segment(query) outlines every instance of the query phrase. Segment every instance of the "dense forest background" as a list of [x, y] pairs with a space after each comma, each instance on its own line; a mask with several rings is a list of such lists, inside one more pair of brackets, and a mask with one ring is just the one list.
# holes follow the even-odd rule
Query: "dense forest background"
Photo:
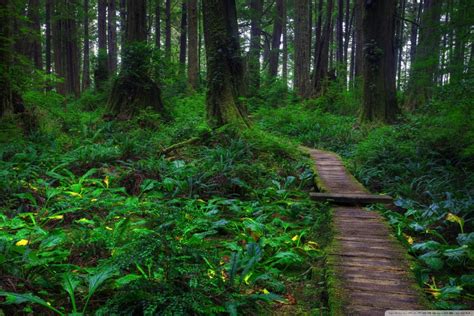
[[344, 158], [347, 166], [370, 190], [396, 196], [396, 207], [372, 206], [387, 217], [396, 235], [414, 257], [413, 273], [434, 309], [473, 309], [474, 101], [474, 2], [467, 0], [201, 0], [0, 0], [0, 286], [1, 314], [157, 314], [238, 314], [330, 312], [324, 255], [332, 237], [329, 206], [308, 200], [313, 174], [309, 159], [298, 151], [298, 144], [335, 151]]

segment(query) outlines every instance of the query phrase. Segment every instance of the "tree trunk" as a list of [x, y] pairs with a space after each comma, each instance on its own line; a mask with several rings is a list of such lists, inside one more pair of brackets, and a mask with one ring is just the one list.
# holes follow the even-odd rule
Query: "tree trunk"
[[0, 43], [0, 117], [13, 112], [12, 87], [10, 79], [10, 67], [12, 62], [11, 19], [11, 8], [9, 0], [0, 0], [0, 7], [2, 8], [0, 11], [0, 31], [3, 37]]
[[314, 83], [316, 76], [317, 69], [318, 65], [321, 46], [322, 34], [322, 30], [323, 8], [323, 0], [319, 0], [317, 6], [315, 6], [315, 10], [316, 10], [315, 14], [316, 18], [315, 35], [314, 55], [313, 62], [313, 89], [314, 87]]
[[318, 48], [317, 55], [317, 59], [316, 70], [313, 85], [314, 91], [312, 92], [316, 95], [319, 95], [323, 93], [326, 85], [328, 70], [329, 52], [329, 48], [330, 40], [332, 36], [332, 20], [333, 4], [333, 0], [328, 0], [327, 4], [326, 19], [319, 43]]
[[415, 58], [417, 42], [418, 32], [418, 25], [420, 21], [421, 12], [422, 8], [422, 0], [420, 0], [419, 4], [418, 5], [417, 0], [413, 0], [412, 7], [412, 17], [415, 23], [412, 23], [411, 27], [410, 38], [410, 62], [413, 63]]
[[107, 52], [107, 0], [98, 0], [98, 18], [97, 22], [98, 32], [98, 49], [97, 62], [96, 67], [94, 72], [95, 84], [98, 91], [102, 90], [105, 82], [109, 76], [109, 60]]
[[55, 58], [55, 66], [56, 74], [65, 80], [57, 85], [57, 92], [64, 95], [74, 94], [77, 98], [80, 93], [79, 58], [77, 30], [76, 22], [77, 17], [75, 4], [68, 0], [62, 0], [55, 3], [53, 35], [53, 39]]
[[83, 91], [87, 90], [90, 86], [90, 51], [89, 28], [89, 0], [84, 0], [84, 8], [83, 6], [84, 13], [83, 22], [84, 32], [84, 36], [83, 59], [83, 64], [82, 85], [82, 89]]
[[51, 42], [51, 37], [52, 39], [51, 30], [51, 26], [52, 4], [52, 0], [46, 0], [45, 7], [45, 55], [46, 69], [45, 69], [47, 74], [50, 74], [52, 69], [52, 60], [51, 49], [52, 51]]
[[204, 34], [206, 48], [208, 84], [208, 89], [206, 97], [207, 111], [207, 115], [210, 126], [215, 128], [230, 123], [236, 125], [242, 129], [248, 126], [246, 111], [242, 104], [238, 101], [242, 91], [243, 67], [240, 52], [239, 34], [237, 24], [235, 0], [203, 0]]
[[160, 0], [155, 0], [155, 45], [157, 49], [161, 49], [161, 9], [162, 1]]
[[255, 95], [258, 90], [260, 83], [260, 63], [261, 41], [261, 20], [263, 13], [263, 7], [262, 0], [250, 0], [250, 12], [251, 16], [250, 37], [250, 44], [248, 58], [248, 86], [247, 91], [250, 96]]
[[182, 0], [181, 18], [180, 33], [180, 47], [179, 56], [180, 70], [184, 75], [186, 64], [187, 41], [187, 7], [186, 0]]
[[458, 8], [457, 12], [453, 15], [454, 43], [453, 56], [450, 67], [450, 77], [452, 83], [459, 83], [462, 79], [465, 68], [465, 61], [466, 45], [470, 37], [470, 31], [473, 21], [468, 19], [470, 11], [471, 13], [473, 9], [473, 5], [468, 3], [471, 0], [459, 0]]
[[284, 0], [276, 0], [276, 3], [274, 15], [274, 21], [272, 35], [272, 42], [270, 55], [269, 59], [269, 63], [268, 74], [271, 79], [276, 78], [278, 71], [279, 54], [280, 50], [281, 39], [283, 27], [283, 23], [284, 17], [283, 18], [284, 8]]
[[157, 111], [164, 113], [163, 103], [161, 97], [161, 91], [157, 84], [150, 78], [149, 73], [150, 66], [149, 62], [151, 52], [146, 45], [147, 35], [146, 24], [147, 20], [146, 9], [146, 0], [127, 0], [127, 12], [125, 46], [122, 55], [122, 65], [120, 73], [113, 85], [107, 104], [108, 110], [114, 115], [119, 115], [120, 117], [127, 118], [137, 114], [139, 110], [149, 107]]
[[116, 0], [108, 0], [108, 55], [109, 73], [113, 75], [116, 71], [117, 67], [117, 59], [118, 61], [117, 52], [117, 31], [116, 8]]
[[338, 66], [338, 68], [342, 65], [343, 61], [344, 54], [343, 37], [343, 30], [344, 8], [344, 0], [338, 0], [338, 12], [337, 16], [336, 33], [337, 48], [336, 51], [336, 59]]
[[283, 43], [282, 52], [282, 79], [286, 87], [288, 84], [288, 38], [287, 17], [287, 4], [286, 0], [282, 0], [284, 1], [283, 10], [283, 20], [282, 39]]
[[188, 0], [188, 81], [190, 85], [194, 90], [198, 89], [199, 85], [199, 66], [198, 43], [198, 15], [197, 0]]
[[166, 0], [165, 3], [165, 58], [169, 63], [171, 60], [171, 0]]
[[369, 2], [364, 0], [358, 0], [361, 10], [364, 52], [363, 71], [363, 96], [362, 121], [377, 121], [389, 123], [394, 122], [399, 111], [396, 99], [395, 70], [395, 22], [396, 0], [373, 1]]
[[310, 74], [309, 76], [310, 68], [310, 53], [309, 30], [309, 0], [300, 0], [295, 3], [295, 42], [294, 47], [295, 47], [294, 85], [296, 93], [303, 98], [308, 98], [310, 89]]
[[420, 38], [417, 46], [414, 60], [411, 66], [411, 70], [407, 94], [407, 100], [406, 104], [409, 109], [413, 110], [424, 104], [431, 98], [435, 82], [435, 76], [438, 70], [439, 58], [440, 30], [439, 32], [441, 9], [441, 1], [437, 0], [424, 0], [424, 9], [421, 19]]
[[126, 7], [126, 0], [119, 0], [119, 4], [120, 8], [119, 7], [120, 21], [120, 36], [121, 48], [123, 48], [125, 44], [126, 28], [126, 20], [127, 16]]
[[28, 14], [29, 26], [31, 30], [31, 34], [28, 34], [31, 38], [28, 44], [29, 48], [29, 56], [33, 63], [37, 69], [42, 69], [43, 64], [42, 62], [41, 39], [41, 31], [39, 11], [39, 7], [40, 5], [39, 0], [29, 0], [28, 9]]
[[361, 3], [359, 0], [355, 0], [355, 34], [354, 38], [355, 42], [355, 67], [354, 65], [355, 80], [356, 86], [358, 79], [362, 75], [363, 59], [363, 48], [362, 31], [363, 33], [362, 26], [362, 12]]
[[[344, 32], [344, 44], [343, 59], [345, 64], [347, 65], [348, 59], [348, 50], [351, 31], [353, 19], [353, 15], [351, 13], [350, 4], [350, 0], [346, 0], [345, 7], [345, 16], [344, 21], [345, 25]], [[353, 14], [353, 9], [352, 12]]]
[[401, 69], [402, 61], [402, 55], [404, 43], [404, 28], [405, 10], [405, 6], [406, 0], [400, 0], [398, 10], [400, 18], [397, 19], [397, 33], [396, 37], [397, 47], [396, 45], [397, 53], [396, 57], [397, 61], [397, 89], [400, 89], [401, 81], [401, 73], [402, 67]]

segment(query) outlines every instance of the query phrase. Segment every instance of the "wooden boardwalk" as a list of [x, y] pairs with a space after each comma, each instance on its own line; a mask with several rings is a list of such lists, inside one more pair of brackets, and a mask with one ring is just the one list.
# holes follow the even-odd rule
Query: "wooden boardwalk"
[[[388, 225], [382, 216], [377, 213], [364, 209], [360, 205], [375, 202], [389, 202], [392, 198], [385, 196], [371, 195], [345, 168], [340, 158], [335, 153], [305, 148], [315, 162], [315, 166], [317, 174], [317, 186], [321, 192], [311, 197], [317, 200], [327, 200], [333, 202], [340, 202], [345, 205], [334, 205], [333, 214], [334, 240], [328, 254], [328, 275], [331, 315], [384, 315], [386, 310], [407, 310], [426, 309], [423, 302], [423, 295], [415, 284], [410, 268], [410, 263], [405, 250], [393, 236]], [[338, 200], [338, 196], [344, 198]]]

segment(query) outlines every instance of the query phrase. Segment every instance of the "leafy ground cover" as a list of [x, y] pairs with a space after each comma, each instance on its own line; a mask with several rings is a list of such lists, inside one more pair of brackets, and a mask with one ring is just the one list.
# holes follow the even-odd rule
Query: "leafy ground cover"
[[[87, 95], [64, 106], [64, 100], [53, 94], [45, 96], [29, 94], [26, 101], [36, 104], [39, 130], [28, 136], [19, 134], [15, 124], [4, 124], [1, 129], [0, 170], [0, 274], [2, 312], [8, 315], [23, 314], [155, 314], [158, 310], [162, 314], [268, 314], [276, 310], [289, 314], [300, 312], [320, 313], [327, 310], [323, 261], [325, 244], [329, 239], [328, 225], [330, 214], [327, 206], [315, 204], [308, 200], [306, 191], [312, 186], [312, 173], [306, 158], [294, 151], [295, 145], [267, 135], [254, 129], [241, 135], [227, 129], [210, 133], [204, 123], [203, 96], [174, 99], [174, 120], [165, 123], [156, 115], [143, 113], [131, 121], [104, 121], [100, 96]], [[169, 146], [194, 136], [202, 136], [200, 141], [168, 151]]]
[[423, 109], [402, 118], [399, 124], [391, 126], [361, 126], [349, 103], [357, 104], [357, 97], [348, 95], [341, 95], [331, 92], [325, 97], [302, 104], [291, 104], [277, 108], [268, 105], [260, 108], [255, 115], [258, 125], [263, 129], [272, 133], [310, 146], [334, 151], [343, 156], [348, 167], [364, 185], [374, 192], [388, 193], [396, 197], [396, 208], [375, 207], [387, 217], [395, 233], [417, 259], [416, 275], [419, 283], [426, 291], [436, 309], [454, 309], [473, 308], [474, 288], [474, 244], [473, 221], [474, 190], [473, 139], [473, 107], [467, 91], [447, 86], [437, 94], [436, 98]]

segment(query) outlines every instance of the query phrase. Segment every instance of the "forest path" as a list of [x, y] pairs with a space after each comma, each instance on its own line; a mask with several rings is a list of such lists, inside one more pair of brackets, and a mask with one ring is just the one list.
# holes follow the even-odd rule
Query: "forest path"
[[327, 200], [338, 203], [343, 203], [347, 206], [335, 205], [333, 209], [333, 224], [334, 238], [328, 252], [328, 275], [330, 308], [333, 315], [384, 315], [385, 310], [408, 310], [423, 309], [423, 296], [417, 286], [410, 269], [410, 263], [405, 250], [391, 233], [389, 225], [380, 214], [363, 208], [359, 205], [377, 202], [390, 202], [391, 197], [372, 195], [345, 169], [340, 157], [333, 153], [314, 149], [302, 148], [309, 153], [314, 162], [317, 175], [317, 185], [322, 193], [311, 193], [312, 198], [316, 200]]

